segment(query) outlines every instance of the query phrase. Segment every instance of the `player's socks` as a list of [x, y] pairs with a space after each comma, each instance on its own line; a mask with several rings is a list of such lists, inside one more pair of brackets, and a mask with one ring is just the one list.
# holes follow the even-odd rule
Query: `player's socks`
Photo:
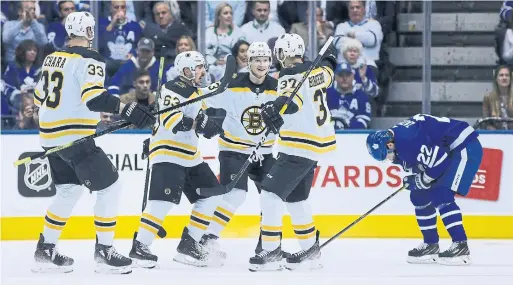
[[118, 205], [119, 198], [118, 198], [121, 188], [121, 183], [119, 179], [108, 187], [95, 193], [97, 194], [94, 210], [94, 222], [97, 234], [99, 244], [107, 246], [112, 246], [114, 237], [114, 233], [116, 225]]
[[219, 237], [221, 232], [228, 224], [236, 211], [244, 201], [246, 196], [246, 191], [244, 190], [235, 188], [228, 193], [222, 195], [218, 205], [214, 212], [214, 215], [208, 229], [208, 232], [215, 235], [215, 236]]
[[196, 242], [200, 242], [203, 236], [207, 230], [209, 226], [212, 219], [212, 214], [217, 204], [212, 202], [211, 198], [197, 200], [194, 204], [191, 214], [189, 225], [187, 226], [188, 230], [188, 235], [193, 238]]
[[439, 212], [446, 229], [451, 237], [453, 242], [450, 248], [438, 255], [438, 261], [440, 264], [451, 265], [467, 265], [471, 264], [470, 251], [467, 242], [467, 238], [464, 227], [463, 227], [461, 210], [455, 202], [450, 202], [452, 203], [442, 205], [439, 209]]
[[291, 216], [292, 224], [295, 234], [298, 239], [302, 249], [307, 250], [311, 248], [316, 242], [316, 230], [312, 215], [311, 207], [307, 201], [299, 201], [301, 202], [290, 203], [286, 203], [287, 208]]
[[462, 215], [460, 209], [456, 203], [452, 202], [453, 203], [445, 204], [439, 207], [440, 216], [449, 234], [454, 242], [466, 241], [467, 237], [463, 226], [462, 219]]
[[65, 225], [72, 212], [73, 209], [83, 192], [83, 187], [79, 185], [69, 184], [62, 184], [60, 185], [56, 185], [56, 195], [47, 211], [45, 218], [43, 234], [45, 243], [56, 244]]
[[261, 228], [262, 238], [262, 247], [264, 251], [272, 251], [279, 247], [281, 243], [281, 239], [283, 210], [282, 201], [276, 194], [263, 190], [260, 195], [262, 214]]
[[436, 209], [430, 201], [428, 204], [421, 206], [415, 206], [415, 212], [418, 224], [423, 236], [425, 243], [430, 244], [435, 244], [439, 242], [439, 236], [437, 230], [437, 216]]
[[173, 203], [164, 201], [150, 200], [147, 205], [141, 217], [140, 224], [137, 235], [136, 240], [141, 243], [150, 246], [155, 238], [159, 230], [162, 226], [163, 221], [165, 217], [173, 207]]

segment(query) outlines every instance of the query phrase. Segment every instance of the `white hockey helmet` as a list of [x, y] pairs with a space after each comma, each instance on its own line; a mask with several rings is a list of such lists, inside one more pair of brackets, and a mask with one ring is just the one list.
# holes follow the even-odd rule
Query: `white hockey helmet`
[[247, 55], [248, 65], [249, 70], [251, 73], [251, 58], [254, 57], [269, 57], [269, 64], [268, 68], [269, 70], [272, 65], [272, 53], [267, 43], [265, 42], [253, 42], [249, 47], [247, 51]]
[[[194, 81], [195, 75], [195, 70], [198, 65], [203, 65], [207, 70], [206, 62], [203, 56], [200, 52], [196, 51], [187, 51], [179, 54], [175, 59], [174, 64], [178, 70], [179, 74], [186, 79]], [[187, 77], [184, 72], [185, 67], [186, 68], [190, 69], [191, 73], [192, 73], [192, 77]]]
[[93, 40], [94, 36], [95, 18], [91, 13], [87, 12], [72, 12], [66, 17], [65, 24], [65, 28], [68, 35], [69, 36], [73, 35], [87, 38], [89, 41]]
[[[305, 48], [304, 41], [299, 35], [295, 34], [286, 34], [288, 33], [282, 35], [276, 40], [274, 48], [274, 52], [279, 62], [283, 64], [284, 58], [302, 57], [304, 56]], [[283, 57], [280, 58], [280, 51]]]

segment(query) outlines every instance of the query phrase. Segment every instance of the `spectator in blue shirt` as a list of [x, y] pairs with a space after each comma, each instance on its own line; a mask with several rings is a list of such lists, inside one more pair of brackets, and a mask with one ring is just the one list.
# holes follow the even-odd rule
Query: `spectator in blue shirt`
[[[133, 57], [125, 63], [124, 63], [110, 80], [110, 86], [108, 87], [109, 93], [119, 96], [120, 95], [128, 92], [135, 87], [133, 85], [136, 71], [140, 69], [148, 71], [151, 77], [151, 90], [155, 92], [157, 88], [159, 65], [159, 59], [154, 57], [155, 44], [151, 39], [145, 38], [141, 38], [138, 43], [136, 53], [138, 57]], [[162, 84], [167, 82], [166, 75], [166, 71], [170, 68], [165, 66], [164, 67]]]
[[47, 42], [45, 27], [36, 20], [35, 7], [34, 1], [23, 1], [15, 4], [18, 8], [18, 20], [9, 21], [4, 24], [2, 32], [2, 40], [6, 47], [6, 59], [8, 63], [13, 63], [15, 59], [15, 50], [20, 43], [25, 40], [32, 40], [39, 46], [44, 46]]
[[335, 71], [335, 84], [327, 90], [327, 102], [331, 115], [336, 130], [341, 129], [365, 129], [369, 128], [371, 117], [371, 107], [368, 96], [360, 89], [354, 88], [354, 78], [355, 72], [353, 68], [346, 63], [342, 63]]
[[60, 20], [56, 22], [52, 22], [48, 27], [48, 31], [47, 35], [48, 41], [48, 53], [58, 50], [63, 49], [65, 46], [67, 37], [67, 33], [64, 26], [65, 20], [68, 15], [76, 10], [75, 5], [73, 1], [59, 1], [57, 4], [58, 11], [59, 17], [60, 15]]
[[[7, 85], [14, 87], [22, 93], [20, 94], [32, 94], [40, 74], [40, 66], [37, 62], [37, 53], [38, 55], [37, 47], [34, 41], [30, 40], [25, 40], [16, 48], [16, 59], [14, 63], [10, 63], [4, 74], [3, 79]], [[14, 106], [18, 106], [19, 100], [18, 96], [12, 96], [18, 93], [13, 92], [8, 100]]]
[[106, 59], [108, 73], [111, 74], [115, 73], [121, 64], [130, 59], [135, 53], [135, 48], [137, 43], [142, 36], [142, 30], [140, 25], [136, 22], [128, 20], [126, 16], [126, 5], [125, 1], [111, 1], [111, 15], [107, 18], [100, 18], [99, 25], [100, 52]]

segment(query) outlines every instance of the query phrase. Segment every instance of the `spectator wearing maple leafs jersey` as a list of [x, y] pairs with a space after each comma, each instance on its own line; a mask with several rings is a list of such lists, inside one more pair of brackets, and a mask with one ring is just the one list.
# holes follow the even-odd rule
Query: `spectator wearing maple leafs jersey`
[[348, 63], [340, 64], [335, 71], [335, 84], [327, 90], [327, 103], [336, 130], [341, 129], [365, 129], [369, 128], [371, 117], [371, 106], [367, 95], [360, 89], [354, 88], [354, 76], [355, 72]]

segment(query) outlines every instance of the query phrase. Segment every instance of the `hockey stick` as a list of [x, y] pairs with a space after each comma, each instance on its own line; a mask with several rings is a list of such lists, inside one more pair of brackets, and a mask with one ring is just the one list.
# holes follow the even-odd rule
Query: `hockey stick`
[[[155, 113], [152, 115], [159, 115], [203, 100], [223, 93], [228, 87], [230, 83], [237, 75], [237, 71], [235, 58], [231, 55], [228, 55], [226, 64], [225, 75], [219, 83], [219, 86], [217, 90], [211, 93], [188, 100]], [[38, 153], [34, 155], [14, 162], [14, 166], [17, 166], [31, 162], [33, 160], [40, 158], [44, 158], [50, 154], [55, 153], [75, 145], [81, 144], [88, 141], [130, 126], [132, 124], [122, 120], [119, 124], [89, 136], [84, 137], [75, 141], [47, 150], [47, 151]]]
[[349, 225], [340, 231], [335, 235], [329, 239], [320, 246], [321, 249], [337, 238], [355, 225], [359, 222], [364, 218], [381, 206], [397, 194], [403, 190], [408, 186], [404, 184], [401, 188], [395, 191], [390, 195], [371, 209], [354, 221]]
[[[250, 164], [256, 159], [258, 149], [265, 143], [267, 137], [271, 131], [268, 127], [266, 131], [252, 153], [245, 162], [242, 167], [236, 175], [236, 177], [226, 186], [222, 185], [214, 187], [206, 188], [198, 188], [197, 192], [199, 195], [208, 197], [212, 196], [221, 195], [230, 192], [236, 185], [238, 181], [246, 171]], [[302, 85], [311, 73], [321, 61], [324, 55], [324, 54], [331, 44], [334, 38], [330, 36], [323, 47], [319, 52], [317, 56], [310, 66], [301, 80], [296, 86], [281, 109], [279, 113], [283, 115], [287, 109], [288, 106], [296, 95]]]
[[[161, 51], [161, 55], [159, 65], [159, 69], [157, 85], [157, 89], [153, 108], [155, 112], [159, 112], [159, 100], [161, 96], [161, 87], [164, 65], [164, 60], [163, 51], [165, 50], [165, 46], [162, 46]], [[143, 193], [142, 208], [141, 212], [144, 213], [147, 203], [149, 189], [150, 169], [150, 160], [148, 155], [147, 160], [147, 165], [145, 177], [144, 191]], [[165, 238], [168, 234], [161, 224], [158, 230], [157, 235], [161, 238]], [[145, 147], [143, 145], [143, 153]]]
[[486, 117], [478, 120], [476, 122], [473, 126], [473, 128], [477, 128], [483, 123], [493, 121], [493, 122], [497, 122], [504, 123], [502, 122], [511, 123], [513, 122], [513, 118], [509, 118], [493, 117]]

